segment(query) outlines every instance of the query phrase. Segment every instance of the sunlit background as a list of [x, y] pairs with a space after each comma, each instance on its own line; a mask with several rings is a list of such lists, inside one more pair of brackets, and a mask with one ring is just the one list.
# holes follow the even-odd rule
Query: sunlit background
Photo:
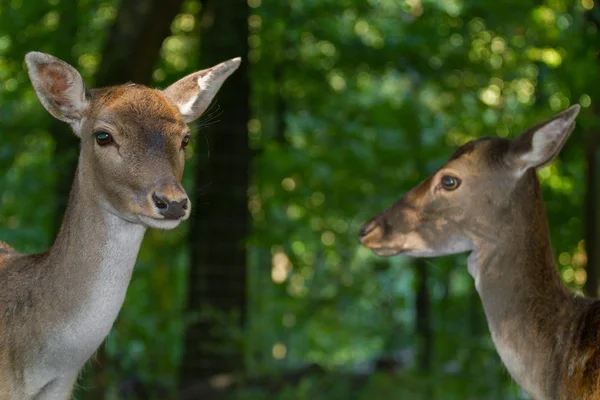
[[600, 202], [600, 112], [599, 7], [591, 0], [494, 1], [460, 0], [138, 0], [53, 0], [42, 1], [4, 0], [0, 5], [0, 238], [22, 252], [39, 252], [51, 245], [65, 206], [78, 146], [67, 125], [53, 120], [35, 98], [22, 61], [27, 50], [50, 52], [77, 67], [90, 87], [130, 81], [164, 87], [186, 74], [241, 54], [245, 64], [225, 85], [203, 120], [194, 126], [194, 142], [189, 148], [185, 185], [193, 200], [196, 217], [174, 232], [147, 232], [123, 309], [104, 347], [86, 368], [77, 399], [526, 399], [503, 368], [492, 344], [480, 302], [463, 256], [417, 261], [403, 257], [379, 258], [357, 244], [359, 226], [439, 167], [458, 145], [482, 136], [511, 137], [574, 103], [582, 104], [578, 126], [558, 160], [540, 172], [556, 257], [563, 279], [574, 290], [596, 295], [600, 270], [600, 219], [594, 206]]

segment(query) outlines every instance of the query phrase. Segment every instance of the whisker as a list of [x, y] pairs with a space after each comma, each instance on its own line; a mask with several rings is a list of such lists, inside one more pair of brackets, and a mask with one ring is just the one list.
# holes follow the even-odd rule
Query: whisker
[[212, 111], [214, 107], [219, 106], [217, 101], [215, 100], [211, 102], [209, 106], [205, 112], [206, 113], [208, 113]]
[[219, 116], [223, 113], [223, 111], [220, 106], [221, 105], [217, 105], [216, 109], [214, 111], [206, 112], [204, 113], [198, 121], [201, 124], [205, 122], [210, 121]]
[[204, 119], [201, 119], [198, 123], [198, 125], [199, 127], [204, 126], [209, 123], [213, 121], [219, 117], [223, 114], [223, 110], [220, 110], [218, 113], [216, 112], [213, 114]]
[[195, 193], [198, 195], [206, 194], [207, 193], [207, 189], [211, 186], [212, 182], [212, 181], [200, 187], [195, 189], [194, 192]]
[[214, 110], [212, 109], [207, 110], [202, 116], [205, 117], [203, 116], [209, 117], [221, 111], [221, 107], [220, 105], [215, 103], [216, 105], [216, 107], [211, 107], [215, 109]]
[[211, 156], [210, 149], [210, 145], [208, 139], [206, 135], [203, 135], [204, 138], [206, 143], [207, 153], [207, 160], [210, 159], [210, 154]]
[[203, 128], [210, 125], [220, 122], [220, 120], [213, 120], [215, 121], [205, 122], [204, 122], [197, 127], [199, 128]]
[[214, 101], [205, 112], [201, 115], [199, 119], [187, 125], [192, 129], [195, 129], [203, 126], [203, 124], [207, 122], [212, 120], [217, 117], [223, 112], [219, 104]]

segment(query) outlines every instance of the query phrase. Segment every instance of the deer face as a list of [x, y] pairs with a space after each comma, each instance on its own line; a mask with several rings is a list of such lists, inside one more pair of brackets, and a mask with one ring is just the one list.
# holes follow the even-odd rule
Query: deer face
[[187, 195], [181, 184], [184, 168], [185, 148], [190, 139], [187, 124], [199, 117], [203, 113], [226, 78], [238, 67], [240, 60], [235, 59], [187, 76], [163, 91], [148, 88], [140, 85], [130, 84], [95, 90], [87, 90], [80, 75], [73, 67], [50, 55], [33, 52], [26, 56], [29, 74], [39, 99], [49, 112], [57, 118], [71, 124], [75, 133], [82, 140], [78, 172], [80, 189], [108, 211], [128, 221], [156, 228], [171, 229], [190, 216], [191, 205]]
[[390, 208], [377, 215], [363, 226], [359, 233], [361, 243], [379, 255], [388, 256], [402, 253], [413, 256], [428, 257], [459, 253], [472, 250], [483, 241], [491, 242], [511, 233], [501, 228], [511, 226], [511, 219], [515, 217], [514, 209], [522, 206], [521, 199], [531, 196], [521, 183], [529, 179], [536, 179], [535, 170], [549, 163], [559, 152], [574, 127], [574, 120], [579, 111], [579, 106], [573, 106], [556, 117], [529, 130], [514, 140], [495, 138], [473, 141], [459, 148], [446, 164], [430, 177], [409, 192]]
[[[391, 207], [378, 215], [362, 227], [360, 233], [361, 243], [379, 255], [392, 255], [400, 253], [415, 256], [436, 256], [469, 251], [473, 247], [471, 233], [485, 228], [494, 216], [487, 214], [478, 214], [475, 209], [493, 203], [512, 181], [507, 174], [496, 175], [501, 165], [494, 165], [499, 161], [493, 155], [499, 148], [506, 147], [508, 140], [496, 139], [489, 139], [469, 143], [458, 149], [448, 162], [434, 174], [410, 191]], [[503, 207], [498, 204], [498, 213]]]
[[140, 221], [148, 226], [157, 227], [176, 226], [180, 221], [188, 218], [191, 206], [186, 193], [180, 183], [183, 175], [185, 155], [185, 146], [189, 140], [189, 130], [177, 108], [159, 91], [139, 86], [121, 86], [92, 92], [89, 116], [81, 127], [82, 148], [79, 169], [87, 191], [100, 194], [104, 206], [121, 217], [132, 222]]

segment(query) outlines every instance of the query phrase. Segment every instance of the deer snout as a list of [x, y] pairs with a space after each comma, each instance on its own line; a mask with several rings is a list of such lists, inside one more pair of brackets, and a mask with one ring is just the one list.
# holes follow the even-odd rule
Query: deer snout
[[359, 231], [359, 239], [361, 244], [366, 247], [370, 248], [374, 248], [379, 247], [378, 244], [382, 238], [384, 233], [383, 229], [380, 225], [376, 220], [371, 220], [362, 226]]
[[178, 220], [187, 216], [189, 212], [190, 202], [184, 189], [177, 183], [172, 183], [168, 185], [164, 185], [156, 190], [152, 195], [152, 201], [158, 213], [166, 219], [171, 220]]
[[155, 193], [151, 196], [155, 205], [158, 209], [160, 214], [166, 219], [179, 219], [186, 215], [188, 207], [188, 199], [184, 198], [179, 200], [170, 200], [164, 196], [160, 194]]

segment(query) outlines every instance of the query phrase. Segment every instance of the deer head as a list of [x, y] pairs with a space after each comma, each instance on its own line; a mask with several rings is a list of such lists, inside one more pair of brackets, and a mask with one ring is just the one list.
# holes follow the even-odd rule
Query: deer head
[[227, 77], [236, 70], [241, 60], [236, 58], [187, 76], [164, 90], [158, 90], [135, 84], [128, 84], [101, 89], [88, 90], [76, 69], [58, 58], [40, 52], [29, 52], [25, 59], [34, 89], [41, 103], [55, 118], [69, 123], [81, 141], [81, 147], [78, 170], [78, 183], [82, 193], [94, 198], [101, 207], [127, 221], [154, 228], [171, 229], [189, 217], [191, 209], [189, 198], [181, 185], [185, 156], [184, 149], [190, 140], [190, 131], [186, 124], [195, 120], [204, 112]]
[[551, 119], [532, 128], [513, 140], [501, 138], [485, 138], [470, 142], [459, 148], [445, 165], [390, 207], [373, 218], [360, 229], [359, 236], [362, 245], [372, 249], [378, 255], [389, 256], [401, 253], [412, 256], [429, 257], [460, 253], [476, 249], [484, 241], [494, 241], [509, 237], [517, 224], [513, 222], [524, 213], [534, 213], [543, 209], [543, 204], [531, 204], [532, 192], [538, 188], [536, 170], [550, 163], [562, 148], [573, 129], [580, 107], [576, 104]]

